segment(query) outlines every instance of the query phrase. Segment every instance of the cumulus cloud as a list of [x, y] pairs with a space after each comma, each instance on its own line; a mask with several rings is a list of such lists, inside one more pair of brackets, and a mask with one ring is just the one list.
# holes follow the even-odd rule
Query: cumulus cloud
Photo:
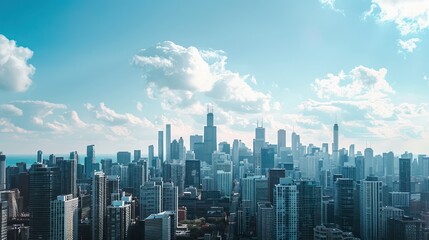
[[412, 53], [417, 46], [417, 43], [421, 41], [419, 38], [410, 38], [412, 39], [404, 40], [399, 39], [398, 41], [398, 45], [401, 49], [400, 52], [404, 51], [410, 53]]
[[28, 89], [32, 82], [31, 76], [35, 73], [35, 68], [30, 64], [26, 62], [32, 57], [33, 53], [30, 49], [23, 47], [17, 46], [15, 41], [11, 40], [0, 34], [0, 90], [22, 92]]
[[1, 104], [0, 107], [0, 114], [1, 112], [4, 116], [5, 115], [22, 116], [23, 115], [23, 111], [19, 108], [12, 104]]
[[409, 0], [405, 1], [389, 0], [372, 0], [372, 4], [370, 9], [363, 16], [368, 16], [373, 15], [381, 22], [391, 22], [395, 23], [402, 36], [418, 33], [429, 28], [429, 0]]
[[138, 101], [136, 104], [136, 107], [137, 111], [141, 112], [143, 108], [143, 104], [142, 103]]
[[335, 4], [336, 0], [319, 0], [320, 3], [324, 6], [326, 6], [335, 11], [344, 15], [344, 11], [339, 9], [335, 7]]
[[132, 63], [143, 71], [143, 78], [147, 81], [146, 92], [149, 98], [153, 99], [157, 98], [161, 99], [164, 109], [185, 108], [191, 105], [202, 98], [206, 98], [229, 110], [240, 112], [259, 112], [269, 110], [271, 97], [270, 95], [254, 89], [247, 82], [256, 84], [256, 79], [248, 75], [241, 75], [226, 68], [227, 58], [223, 51], [215, 50], [201, 50], [194, 47], [184, 47], [169, 41], [165, 41], [153, 47], [143, 50], [134, 57]]

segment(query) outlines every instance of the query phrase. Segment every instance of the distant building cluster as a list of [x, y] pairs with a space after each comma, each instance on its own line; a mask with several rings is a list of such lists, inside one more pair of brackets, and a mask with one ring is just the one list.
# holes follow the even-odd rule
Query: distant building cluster
[[167, 124], [164, 130], [158, 131], [158, 144], [148, 146], [147, 155], [140, 150], [118, 152], [115, 159], [96, 159], [95, 145], [89, 145], [84, 158], [74, 151], [66, 158], [53, 155], [45, 156], [42, 151], [37, 151], [37, 160], [34, 164], [23, 159], [14, 166], [7, 166], [7, 156], [0, 152], [0, 239], [53, 239], [90, 239], [94, 240], [147, 239], [200, 239], [209, 240], [214, 239], [343, 240], [394, 240], [398, 239], [429, 240], [429, 156], [406, 153], [398, 156], [391, 152], [375, 155], [371, 147], [357, 152], [353, 144], [346, 149], [340, 147], [338, 124], [334, 124], [332, 143], [323, 143], [319, 146], [313, 144], [303, 145], [298, 134], [292, 131], [290, 144], [286, 140], [286, 130], [280, 129], [277, 133], [277, 143], [267, 143], [263, 123], [257, 124], [252, 149], [248, 148], [241, 140], [235, 139], [231, 144], [224, 141], [218, 143], [213, 111], [208, 110], [204, 135], [190, 135], [188, 152], [183, 138], [172, 139], [173, 126]]

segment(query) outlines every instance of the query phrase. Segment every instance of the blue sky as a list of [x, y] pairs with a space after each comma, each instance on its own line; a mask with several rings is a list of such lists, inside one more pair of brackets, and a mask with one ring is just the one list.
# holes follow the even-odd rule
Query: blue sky
[[7, 153], [33, 153], [39, 149], [55, 153], [62, 153], [76, 150], [83, 152], [87, 144], [96, 144], [98, 152], [111, 153], [121, 150], [146, 149], [149, 144], [156, 144], [157, 130], [161, 130], [166, 123], [171, 123], [173, 138], [184, 137], [187, 143], [189, 134], [202, 134], [207, 103], [213, 105], [219, 130], [218, 139], [230, 142], [236, 138], [241, 139], [250, 146], [257, 119], [264, 119], [268, 141], [275, 142], [276, 129], [285, 128], [289, 139], [293, 129], [300, 134], [303, 144], [332, 142], [332, 124], [337, 120], [340, 126], [340, 147], [347, 147], [354, 142], [359, 150], [370, 144], [377, 153], [393, 149], [397, 154], [407, 150], [425, 154], [429, 142], [428, 107], [429, 45], [428, 41], [429, 15], [429, 1], [358, 0], [354, 1], [340, 0], [302, 1], [273, 1], [268, 4], [256, 1], [129, 1], [125, 3], [114, 1], [6, 1], [0, 9], [0, 148]]

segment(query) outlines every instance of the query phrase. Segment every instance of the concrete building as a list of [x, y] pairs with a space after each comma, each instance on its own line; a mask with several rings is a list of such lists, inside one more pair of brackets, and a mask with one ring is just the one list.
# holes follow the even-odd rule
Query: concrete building
[[50, 226], [50, 240], [67, 240], [78, 239], [78, 198], [73, 198], [72, 193], [67, 195], [63, 195], [57, 196], [56, 200], [51, 201], [50, 206], [50, 219], [51, 217]]

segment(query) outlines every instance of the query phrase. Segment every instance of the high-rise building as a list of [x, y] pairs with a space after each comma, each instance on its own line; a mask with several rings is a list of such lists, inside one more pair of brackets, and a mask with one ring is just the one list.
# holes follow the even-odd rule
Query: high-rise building
[[175, 163], [170, 163], [164, 164], [163, 169], [163, 178], [165, 182], [172, 182], [178, 187], [179, 195], [182, 195], [184, 190], [185, 170], [185, 165], [181, 163], [173, 162]]
[[94, 172], [92, 179], [92, 205], [91, 209], [92, 227], [91, 235], [93, 240], [103, 240], [104, 238], [105, 231], [104, 225], [105, 227], [106, 209], [106, 178], [103, 172]]
[[166, 124], [166, 136], [165, 140], [166, 152], [166, 156], [165, 161], [169, 162], [171, 159], [171, 149], [170, 151], [171, 143], [171, 126], [170, 124]]
[[164, 182], [162, 186], [162, 211], [171, 211], [177, 213], [178, 205], [178, 187], [173, 184], [175, 183], [169, 182]]
[[119, 200], [121, 196], [120, 193], [120, 177], [117, 175], [107, 175], [106, 178], [106, 204], [107, 206], [111, 205], [113, 201], [118, 200]]
[[179, 157], [179, 142], [175, 139], [171, 142], [170, 147], [170, 159], [173, 160], [180, 160]]
[[117, 161], [119, 164], [126, 165], [130, 163], [131, 161], [131, 153], [126, 151], [120, 151], [122, 152], [117, 152]]
[[207, 124], [204, 128], [204, 155], [202, 160], [210, 164], [211, 164], [212, 157], [212, 153], [217, 150], [217, 130], [215, 125], [214, 127], [214, 115], [212, 111], [208, 111], [207, 116]]
[[293, 159], [294, 163], [295, 162], [299, 161], [300, 155], [300, 149], [301, 145], [300, 140], [300, 135], [299, 135], [294, 132], [292, 132], [291, 137], [291, 147]]
[[147, 162], [145, 161], [140, 161], [136, 163], [134, 162], [129, 164], [128, 167], [128, 178], [129, 184], [128, 182], [128, 187], [133, 189], [133, 195], [137, 196], [138, 197], [140, 193], [140, 186], [144, 184], [148, 179], [148, 173]]
[[256, 174], [260, 174], [260, 170], [262, 165], [261, 162], [261, 152], [262, 148], [266, 147], [265, 134], [265, 129], [262, 124], [260, 127], [257, 123], [257, 127], [255, 129], [255, 137], [253, 140], [253, 155], [254, 167], [254, 171]]
[[147, 162], [149, 167], [156, 167], [156, 164], [154, 164], [154, 147], [153, 145], [149, 145], [148, 148], [148, 158]]
[[200, 177], [200, 171], [201, 167], [200, 164], [201, 164], [200, 160], [186, 160], [185, 165], [185, 187], [193, 186], [199, 189], [201, 181]]
[[123, 201], [112, 201], [112, 205], [108, 206], [106, 210], [107, 214], [106, 221], [107, 219], [106, 230], [106, 239], [110, 240], [123, 239], [128, 239], [129, 233], [129, 228], [131, 224], [131, 205], [127, 204]]
[[277, 144], [278, 150], [277, 148], [277, 153], [280, 153], [282, 148], [286, 148], [286, 130], [282, 129], [279, 129], [277, 133]]
[[128, 165], [121, 165], [116, 163], [112, 165], [111, 175], [115, 175], [119, 176], [120, 180], [120, 188], [122, 189], [127, 188], [129, 183], [128, 180]]
[[356, 176], [356, 181], [359, 181], [365, 179], [365, 166], [366, 162], [364, 157], [362, 156], [356, 156], [355, 158]]
[[78, 198], [73, 198], [72, 193], [67, 195], [60, 195], [54, 200], [50, 202], [50, 238], [51, 240], [66, 239], [78, 239]]
[[218, 170], [216, 176], [216, 183], [217, 189], [220, 193], [220, 196], [223, 197], [229, 198], [231, 194], [232, 188], [232, 173], [230, 172], [226, 172], [222, 170]]
[[227, 154], [231, 154], [231, 148], [230, 144], [225, 141], [221, 142], [218, 145], [218, 149], [219, 151]]
[[339, 166], [339, 135], [338, 137], [339, 131], [338, 125], [336, 122], [333, 127], [333, 139], [332, 148], [333, 164], [336, 164], [334, 165]]
[[258, 240], [273, 239], [274, 239], [274, 227], [273, 229], [274, 223], [274, 211], [273, 207], [270, 202], [259, 202], [258, 204], [257, 225], [257, 234]]
[[101, 160], [101, 164], [102, 170], [105, 174], [106, 175], [111, 175], [111, 170], [113, 163], [112, 164], [112, 159], [106, 158], [102, 159]]
[[164, 146], [163, 131], [158, 131], [158, 158], [160, 162], [163, 162], [164, 158]]
[[388, 240], [387, 235], [388, 237], [388, 227], [387, 225], [390, 218], [402, 217], [404, 215], [404, 211], [401, 209], [389, 206], [385, 206], [387, 207], [382, 207], [381, 212], [381, 228], [380, 239], [383, 240]]
[[71, 194], [75, 197], [79, 196], [78, 195], [77, 183], [76, 185], [77, 178], [77, 160], [73, 159], [70, 160], [65, 160], [61, 161], [58, 163], [60, 170], [60, 181], [61, 187], [60, 194], [64, 195]]
[[349, 161], [353, 163], [354, 163], [355, 155], [356, 157], [355, 152], [355, 145], [353, 144], [352, 143], [349, 147]]
[[[393, 152], [389, 152], [387, 153], [383, 153], [383, 158], [384, 172], [384, 176], [393, 176], [394, 174], [394, 156]], [[429, 170], [429, 165], [428, 168]]]
[[269, 200], [273, 205], [274, 203], [274, 196], [273, 198], [274, 186], [277, 184], [279, 184], [281, 178], [283, 178], [286, 176], [286, 172], [285, 169], [270, 169], [268, 172], [268, 184]]
[[275, 234], [275, 239], [283, 239], [298, 240], [298, 213], [297, 188], [290, 179], [283, 178], [280, 179], [280, 183], [275, 185], [274, 192], [274, 204], [275, 220], [274, 224]]
[[365, 168], [365, 176], [375, 175], [375, 169], [373, 149], [371, 148], [367, 148], [364, 150]]
[[37, 162], [39, 163], [43, 163], [43, 154], [42, 150], [38, 150], [37, 153]]
[[399, 158], [399, 191], [402, 192], [407, 192], [411, 193], [411, 159], [407, 158]]
[[201, 135], [191, 135], [190, 138], [190, 151], [194, 151], [195, 147], [194, 149], [194, 144], [197, 143], [203, 143], [203, 136]]
[[49, 168], [45, 165], [38, 163], [34, 163], [30, 169], [29, 182], [29, 202], [30, 224], [30, 240], [35, 239], [50, 239], [50, 203], [58, 194], [60, 190], [59, 183], [59, 168]]
[[186, 153], [186, 149], [184, 145], [184, 141], [182, 137], [180, 137], [178, 143], [178, 158], [180, 161], [184, 161], [185, 159]]
[[144, 219], [149, 216], [149, 215], [154, 214], [161, 212], [162, 208], [162, 186], [155, 183], [156, 182], [151, 181], [149, 182], [145, 182], [140, 188], [140, 219]]
[[233, 167], [233, 177], [234, 179], [238, 179], [239, 177], [239, 164], [240, 166], [239, 151], [240, 142], [238, 139], [234, 139], [233, 143], [232, 152], [231, 159], [232, 157]]
[[0, 151], [0, 190], [5, 190], [6, 188], [6, 155], [3, 155]]
[[381, 209], [383, 202], [382, 182], [378, 181], [378, 177], [367, 177], [365, 180], [361, 181], [359, 194], [360, 198], [360, 237], [363, 239], [380, 239], [379, 235], [381, 227], [380, 224], [380, 215]]
[[87, 179], [91, 179], [93, 175], [94, 169], [94, 164], [96, 163], [95, 152], [95, 145], [88, 145], [87, 148], [87, 155], [85, 158], [85, 174]]
[[263, 147], [261, 150], [261, 175], [267, 175], [267, 171], [270, 169], [274, 168], [275, 164], [274, 159], [275, 155], [274, 150], [273, 148]]
[[8, 203], [9, 202], [1, 200], [3, 201], [0, 201], [0, 239], [3, 240], [7, 240], [8, 226], [7, 227], [8, 221]]
[[173, 228], [172, 224], [171, 214], [170, 214], [166, 212], [160, 212], [162, 213], [157, 213], [149, 215], [149, 216], [144, 219], [144, 239], [147, 240], [169, 240], [173, 239], [172, 233], [171, 229]]
[[353, 214], [354, 208], [354, 200], [353, 196], [354, 186], [354, 180], [347, 178], [338, 178], [335, 183], [334, 200], [334, 214], [335, 222], [340, 228], [343, 231], [351, 232], [353, 230], [354, 212]]
[[139, 161], [142, 157], [141, 152], [141, 150], [134, 150], [134, 151], [133, 158], [134, 156], [133, 160], [135, 161]]
[[298, 233], [299, 239], [313, 239], [313, 228], [321, 224], [321, 208], [322, 196], [321, 187], [317, 185], [315, 181], [306, 180], [296, 181], [296, 186], [298, 194], [297, 200], [298, 202]]

